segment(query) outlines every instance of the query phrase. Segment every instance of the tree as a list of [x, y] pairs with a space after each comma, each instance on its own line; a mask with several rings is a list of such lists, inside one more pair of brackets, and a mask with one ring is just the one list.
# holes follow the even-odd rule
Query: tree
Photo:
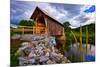
[[64, 27], [65, 37], [66, 35], [66, 41], [64, 46], [66, 50], [69, 50], [69, 47], [71, 43], [70, 32], [71, 32], [71, 28], [69, 27], [70, 25], [68, 21], [67, 21], [63, 23]]
[[21, 20], [19, 24], [19, 25], [24, 26], [31, 26], [35, 25], [34, 20], [30, 19], [28, 20]]
[[64, 27], [64, 31], [67, 32], [71, 30], [70, 26], [69, 28], [70, 25], [68, 21], [67, 21], [63, 23]]
[[68, 38], [71, 28], [69, 27], [70, 25], [68, 21], [67, 21], [63, 23], [64, 27], [65, 34]]

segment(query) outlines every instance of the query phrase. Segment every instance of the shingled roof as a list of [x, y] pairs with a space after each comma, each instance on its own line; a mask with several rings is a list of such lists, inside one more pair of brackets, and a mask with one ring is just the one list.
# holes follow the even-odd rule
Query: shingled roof
[[61, 24], [59, 25], [64, 26], [64, 25], [60, 23], [62, 22], [60, 22], [54, 17], [49, 14], [45, 11], [39, 7], [37, 6], [34, 11], [31, 17], [30, 16], [31, 20], [34, 16], [37, 10], [41, 11], [41, 12], [53, 20], [57, 22], [55, 23]]

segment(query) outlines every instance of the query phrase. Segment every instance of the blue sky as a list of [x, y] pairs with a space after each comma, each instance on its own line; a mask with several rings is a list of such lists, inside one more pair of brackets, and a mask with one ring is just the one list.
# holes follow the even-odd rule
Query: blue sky
[[75, 28], [81, 26], [79, 25], [84, 25], [94, 23], [95, 21], [95, 6], [93, 5], [87, 5], [71, 4], [67, 4], [53, 3], [39, 2], [29, 1], [25, 2], [27, 1], [22, 1], [12, 0], [11, 3], [11, 14], [10, 12], [11, 16], [11, 23], [16, 24], [18, 24], [20, 20], [25, 19], [29, 19], [31, 16], [36, 7], [37, 6], [38, 6], [50, 15], [54, 17], [59, 21], [62, 23], [66, 21], [69, 21], [71, 25], [70, 27]]

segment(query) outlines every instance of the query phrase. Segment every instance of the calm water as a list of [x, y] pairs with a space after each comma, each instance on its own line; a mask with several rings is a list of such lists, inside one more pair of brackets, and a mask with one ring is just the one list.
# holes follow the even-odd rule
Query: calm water
[[[68, 56], [72, 63], [73, 62], [80, 62], [81, 61], [80, 58], [83, 54], [82, 53], [79, 48], [79, 43], [75, 44], [77, 43], [73, 44], [71, 44], [70, 49], [68, 52], [65, 52], [65, 56], [66, 54], [67, 58]], [[88, 44], [88, 54], [86, 56], [86, 44], [83, 44], [84, 52], [84, 63], [86, 61], [90, 62], [91, 61], [95, 61], [95, 46], [92, 44]]]

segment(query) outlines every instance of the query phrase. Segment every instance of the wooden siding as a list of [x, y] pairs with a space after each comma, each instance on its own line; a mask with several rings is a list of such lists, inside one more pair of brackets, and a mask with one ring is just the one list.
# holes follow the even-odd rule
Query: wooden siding
[[58, 24], [54, 21], [49, 18], [46, 18], [47, 22], [47, 27], [49, 35], [63, 35], [63, 27], [62, 26]]

